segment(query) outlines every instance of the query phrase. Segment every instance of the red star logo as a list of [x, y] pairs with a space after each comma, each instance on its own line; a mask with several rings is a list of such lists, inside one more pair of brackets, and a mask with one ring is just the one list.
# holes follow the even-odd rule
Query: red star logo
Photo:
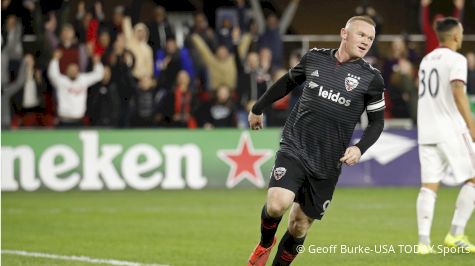
[[220, 159], [230, 165], [230, 170], [227, 179], [226, 186], [230, 189], [240, 183], [243, 179], [247, 179], [256, 186], [262, 188], [265, 184], [260, 167], [264, 163], [272, 156], [272, 150], [255, 150], [251, 139], [248, 132], [243, 132], [240, 137], [239, 143], [236, 150], [219, 150], [217, 154]]

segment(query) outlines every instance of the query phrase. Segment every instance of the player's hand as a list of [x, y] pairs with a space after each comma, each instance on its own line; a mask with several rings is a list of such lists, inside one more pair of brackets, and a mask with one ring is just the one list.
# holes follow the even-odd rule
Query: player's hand
[[356, 146], [352, 146], [347, 148], [343, 157], [341, 159], [340, 157], [340, 162], [344, 163], [350, 166], [352, 166], [359, 162], [359, 161], [361, 157], [361, 153], [360, 149]]
[[248, 119], [249, 123], [249, 127], [253, 130], [258, 130], [263, 128], [263, 114], [259, 115], [254, 114], [251, 110], [249, 113]]

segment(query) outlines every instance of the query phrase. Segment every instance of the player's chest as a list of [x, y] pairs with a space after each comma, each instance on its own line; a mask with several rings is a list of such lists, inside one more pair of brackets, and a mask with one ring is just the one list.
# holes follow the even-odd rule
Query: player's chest
[[327, 64], [323, 65], [315, 64], [316, 65], [307, 67], [306, 72], [306, 81], [304, 85], [303, 100], [306, 101], [315, 102], [330, 107], [340, 107], [348, 109], [354, 107], [360, 108], [364, 103], [364, 96], [370, 84], [370, 77], [363, 71], [343, 65]]

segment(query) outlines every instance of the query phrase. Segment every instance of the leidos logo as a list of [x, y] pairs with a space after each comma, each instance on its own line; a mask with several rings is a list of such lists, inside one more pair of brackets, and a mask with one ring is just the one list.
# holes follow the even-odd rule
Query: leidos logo
[[320, 86], [320, 87], [318, 95], [319, 96], [337, 103], [346, 106], [350, 106], [351, 102], [351, 100], [348, 100], [342, 96], [340, 98], [340, 92], [336, 93], [333, 93], [333, 90], [328, 91], [323, 89], [323, 86]]

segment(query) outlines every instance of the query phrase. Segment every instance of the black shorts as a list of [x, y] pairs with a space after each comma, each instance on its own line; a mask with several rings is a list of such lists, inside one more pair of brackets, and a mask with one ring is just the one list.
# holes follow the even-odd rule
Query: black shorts
[[308, 175], [301, 164], [298, 160], [282, 152], [277, 152], [274, 166], [270, 176], [269, 188], [274, 187], [279, 187], [287, 189], [295, 193], [295, 202], [299, 203], [300, 207], [308, 217], [319, 220], [323, 217], [325, 211], [328, 207], [332, 198], [338, 179], [338, 178], [323, 179], [313, 176]]

